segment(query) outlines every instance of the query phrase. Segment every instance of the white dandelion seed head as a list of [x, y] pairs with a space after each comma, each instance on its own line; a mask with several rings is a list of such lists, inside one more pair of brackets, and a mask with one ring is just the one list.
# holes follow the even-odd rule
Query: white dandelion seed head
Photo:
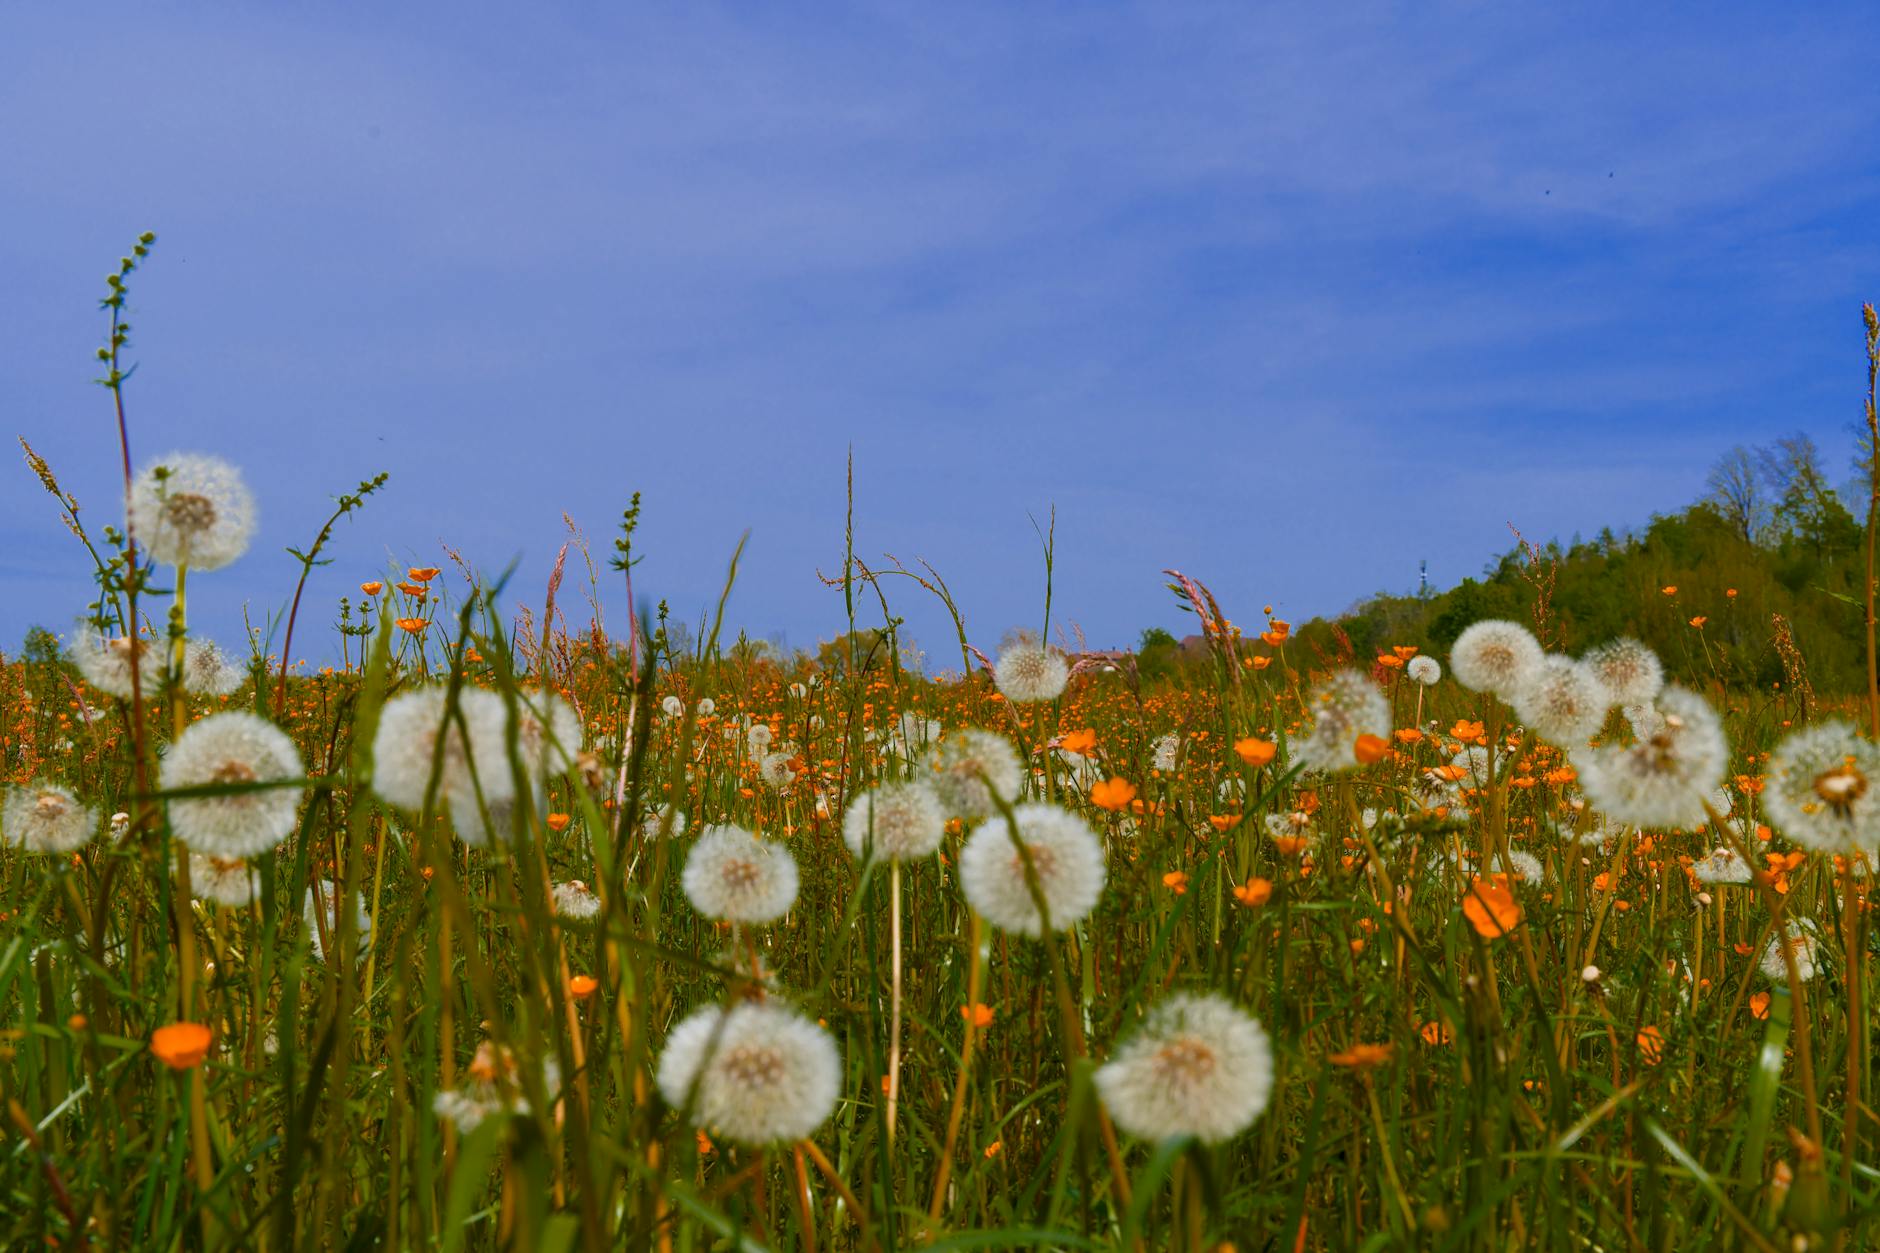
[[838, 1050], [830, 1034], [810, 1019], [774, 1001], [744, 1002], [726, 1010], [714, 1005], [696, 1010], [671, 1031], [659, 1059], [656, 1080], [667, 1105], [688, 1112], [692, 1124], [733, 1141], [752, 1146], [801, 1140], [813, 1134], [832, 1114], [840, 1094], [841, 1068]]
[[519, 695], [517, 706], [517, 735], [518, 753], [532, 784], [539, 785], [543, 778], [565, 775], [576, 768], [581, 747], [583, 727], [580, 718], [568, 701], [554, 693], [535, 692]]
[[1541, 882], [1544, 876], [1542, 863], [1532, 854], [1517, 850], [1510, 850], [1503, 856], [1498, 854], [1497, 859], [1503, 871], [1516, 881], [1537, 884]]
[[9, 789], [0, 816], [0, 832], [8, 843], [36, 852], [69, 853], [81, 847], [91, 839], [97, 824], [94, 812], [82, 804], [71, 791], [53, 784], [42, 783]]
[[233, 908], [245, 907], [254, 901], [258, 890], [258, 878], [251, 864], [243, 858], [226, 858], [192, 851], [190, 855], [190, 874], [192, 890], [197, 899], [212, 902]]
[[1485, 620], [1474, 623], [1461, 633], [1451, 650], [1450, 667], [1455, 679], [1470, 690], [1492, 694], [1506, 700], [1526, 686], [1544, 656], [1541, 646], [1530, 631], [1516, 623], [1502, 620]]
[[1587, 798], [1612, 822], [1640, 827], [1696, 829], [1707, 821], [1704, 805], [1720, 785], [1728, 762], [1728, 747], [1720, 721], [1707, 702], [1693, 692], [1672, 685], [1661, 694], [1656, 707], [1663, 725], [1657, 733], [1628, 746], [1610, 745], [1574, 753], [1572, 759]]
[[918, 711], [908, 709], [900, 714], [897, 725], [900, 739], [910, 752], [926, 748], [938, 739], [942, 732], [942, 724]]
[[1611, 703], [1620, 706], [1649, 706], [1664, 688], [1663, 667], [1657, 655], [1649, 648], [1635, 639], [1621, 637], [1588, 653], [1584, 661], [1611, 696]]
[[1021, 641], [1001, 652], [995, 668], [995, 680], [998, 690], [1010, 700], [1019, 703], [1030, 703], [1054, 700], [1062, 694], [1068, 682], [1069, 666], [1063, 654], [1037, 642]]
[[[1788, 922], [1783, 925], [1787, 944], [1795, 959], [1798, 977], [1804, 981], [1812, 980], [1818, 972], [1820, 952], [1819, 939], [1812, 926], [1804, 922]], [[1783, 937], [1771, 936], [1760, 958], [1759, 969], [1765, 977], [1778, 982], [1787, 982], [1788, 968], [1782, 949]]]
[[247, 677], [247, 671], [234, 663], [213, 641], [191, 639], [186, 645], [183, 672], [184, 687], [188, 692], [217, 697], [231, 695], [242, 686]]
[[761, 761], [759, 767], [760, 777], [766, 786], [776, 791], [786, 790], [793, 785], [797, 777], [789, 754], [783, 752], [767, 753]]
[[1772, 824], [1794, 843], [1823, 853], [1880, 852], [1880, 749], [1859, 735], [1849, 723], [1834, 720], [1798, 731], [1783, 741], [1768, 760], [1763, 804]]
[[801, 682], [794, 682], [789, 685], [788, 692], [791, 697], [799, 700], [807, 697], [809, 689]]
[[[494, 1116], [527, 1115], [531, 1110], [520, 1066], [512, 1049], [487, 1039], [481, 1042], [458, 1087], [439, 1091], [433, 1098], [433, 1111], [438, 1117], [455, 1125], [460, 1132], [469, 1133], [485, 1120]], [[559, 1064], [552, 1058], [543, 1058], [538, 1071], [544, 1092], [551, 1103], [558, 1098], [561, 1086]]]
[[413, 814], [422, 809], [433, 772], [433, 758], [441, 738], [443, 750], [437, 793], [440, 808], [452, 814], [466, 843], [476, 846], [486, 841], [489, 833], [479, 817], [478, 792], [493, 811], [514, 800], [514, 781], [506, 753], [505, 732], [508, 714], [501, 697], [484, 689], [463, 687], [458, 696], [463, 725], [454, 717], [446, 720], [447, 688], [439, 684], [400, 694], [385, 703], [373, 743], [374, 773], [372, 789], [388, 803]]
[[666, 825], [666, 819], [670, 816], [670, 828], [667, 832], [668, 838], [678, 838], [684, 834], [686, 827], [686, 814], [669, 802], [664, 806], [646, 811], [641, 820], [641, 831], [645, 838], [658, 838], [662, 827]]
[[1293, 745], [1293, 759], [1307, 768], [1329, 772], [1353, 768], [1360, 764], [1355, 754], [1357, 738], [1366, 734], [1384, 738], [1391, 734], [1390, 705], [1379, 688], [1368, 676], [1352, 668], [1334, 673], [1313, 695], [1314, 722], [1311, 733]]
[[885, 861], [908, 861], [931, 855], [939, 848], [947, 821], [936, 796], [923, 782], [903, 784], [884, 784], [860, 794], [850, 802], [843, 824], [844, 841], [855, 856], [862, 859], [872, 848], [873, 857]]
[[[325, 944], [322, 939], [320, 921], [324, 922], [327, 938], [338, 940], [340, 921], [342, 917], [338, 886], [329, 880], [321, 880], [319, 885], [323, 910], [317, 910], [311, 883], [303, 900], [302, 920], [307, 932], [313, 959], [325, 961]], [[372, 941], [372, 921], [361, 896], [356, 894], [352, 900], [352, 918], [358, 953], [363, 953], [370, 949]]]
[[747, 744], [755, 752], [763, 752], [773, 742], [774, 734], [771, 727], [765, 723], [759, 722], [752, 725], [746, 733]]
[[1571, 748], [1584, 744], [1602, 726], [1611, 703], [1609, 692], [1590, 666], [1559, 656], [1545, 658], [1533, 671], [1527, 684], [1514, 693], [1511, 703], [1518, 717], [1532, 730], [1557, 745]]
[[694, 907], [702, 915], [717, 920], [748, 924], [768, 923], [783, 917], [793, 905], [798, 892], [798, 869], [792, 854], [779, 843], [762, 840], [744, 828], [727, 824], [706, 827], [688, 854], [682, 877], [682, 887]]
[[1664, 728], [1664, 718], [1653, 703], [1622, 706], [1622, 713], [1633, 733], [1635, 740], [1647, 740], [1659, 734]]
[[164, 665], [149, 640], [135, 637], [105, 637], [91, 623], [83, 623], [78, 629], [72, 644], [73, 661], [87, 683], [113, 697], [130, 700], [133, 694], [133, 669], [138, 672], [137, 678], [143, 697], [149, 699], [162, 680]]
[[[1051, 805], [1031, 802], [1014, 808], [1018, 832], [1033, 865], [1053, 930], [1064, 930], [1090, 913], [1100, 897], [1107, 871], [1101, 842], [1083, 818]], [[973, 832], [959, 855], [959, 874], [963, 892], [972, 907], [996, 928], [1033, 937], [1042, 935], [1042, 921], [1032, 896], [1025, 867], [1007, 820], [1002, 815], [991, 818]]]
[[1259, 1022], [1219, 995], [1178, 994], [1161, 1001], [1094, 1075], [1097, 1091], [1119, 1127], [1139, 1139], [1158, 1141], [1189, 1135], [1209, 1144], [1225, 1141], [1247, 1129], [1267, 1106], [1274, 1078], [1271, 1045]]
[[1165, 772], [1172, 771], [1176, 768], [1180, 745], [1179, 737], [1171, 732], [1160, 737], [1154, 742], [1152, 764], [1153, 769]]
[[1752, 881], [1751, 869], [1734, 850], [1726, 846], [1719, 846], [1710, 853], [1694, 862], [1691, 867], [1693, 875], [1699, 882], [1711, 884], [1746, 884]]
[[560, 916], [581, 919], [591, 919], [599, 914], [602, 902], [600, 898], [583, 880], [572, 880], [554, 885], [551, 896], [554, 912]]
[[716, 710], [715, 701], [711, 698], [707, 697], [699, 700], [696, 706], [697, 715], [701, 717], [708, 717], [713, 715]]
[[999, 735], [979, 729], [959, 729], [943, 736], [930, 758], [931, 776], [928, 780], [947, 814], [973, 820], [995, 812], [993, 794], [1009, 802], [1016, 801], [1023, 779], [1023, 767], [1009, 741]]
[[[232, 710], [210, 715], [188, 726], [163, 757], [159, 780], [166, 791], [222, 785], [262, 784], [301, 778], [305, 774], [301, 758], [291, 739], [277, 726], [254, 713]], [[174, 798], [167, 802], [173, 832], [194, 851], [226, 859], [246, 858], [276, 847], [295, 829], [303, 788], [282, 786], [212, 795]]]
[[129, 520], [139, 546], [160, 563], [210, 571], [228, 565], [247, 551], [256, 523], [256, 504], [238, 469], [224, 459], [200, 454], [172, 453], [149, 464], [133, 483], [128, 504]]
[[684, 703], [676, 695], [668, 695], [661, 700], [661, 709], [668, 718], [679, 718], [684, 712]]
[[1424, 686], [1431, 686], [1438, 682], [1442, 675], [1442, 665], [1433, 657], [1421, 654], [1410, 659], [1406, 666], [1406, 674], [1414, 681]]

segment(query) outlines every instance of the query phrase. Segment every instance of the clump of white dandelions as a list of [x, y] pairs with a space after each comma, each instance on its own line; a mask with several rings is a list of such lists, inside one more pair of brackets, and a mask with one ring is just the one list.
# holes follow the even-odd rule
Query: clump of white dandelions
[[931, 775], [928, 779], [946, 814], [970, 820], [987, 816], [996, 810], [993, 794], [1009, 802], [1016, 799], [1023, 779], [1023, 765], [1009, 742], [997, 734], [977, 729], [959, 729], [944, 735], [930, 758]]
[[1138, 1138], [1157, 1141], [1188, 1135], [1210, 1144], [1226, 1140], [1245, 1130], [1266, 1108], [1272, 1087], [1273, 1065], [1269, 1040], [1258, 1022], [1220, 995], [1177, 994], [1161, 1002], [1095, 1074], [1096, 1089], [1119, 1127]]
[[1063, 693], [1069, 679], [1069, 666], [1062, 654], [1039, 642], [1022, 640], [1002, 651], [994, 669], [997, 689], [1010, 700], [1019, 703], [1032, 703], [1054, 700]]
[[1569, 755], [1588, 800], [1611, 821], [1640, 827], [1696, 829], [1707, 821], [1706, 806], [1721, 784], [1728, 762], [1728, 746], [1718, 716], [1701, 697], [1680, 687], [1667, 687], [1656, 702], [1657, 727], [1650, 734], [1629, 745], [1610, 744], [1594, 749], [1581, 749]]
[[35, 784], [8, 790], [4, 806], [0, 811], [0, 832], [7, 842], [31, 851], [57, 854], [75, 851], [90, 840], [97, 827], [96, 816], [67, 789], [53, 784]]
[[1832, 721], [1804, 729], [1786, 739], [1769, 758], [1763, 802], [1770, 821], [1792, 841], [1815, 851], [1844, 854], [1859, 851], [1873, 854], [1880, 849], [1880, 792], [1874, 785], [1880, 781], [1880, 748], [1859, 735], [1849, 723]]
[[1391, 715], [1388, 701], [1369, 677], [1356, 670], [1346, 669], [1333, 674], [1313, 696], [1314, 723], [1310, 734], [1296, 743], [1293, 758], [1307, 768], [1330, 772], [1351, 768], [1361, 764], [1355, 752], [1359, 738], [1367, 735], [1383, 739], [1391, 734]]
[[1483, 620], [1466, 627], [1451, 649], [1450, 668], [1457, 681], [1471, 690], [1494, 695], [1510, 702], [1531, 680], [1543, 659], [1543, 649], [1530, 631], [1516, 623], [1500, 620]]
[[742, 924], [767, 924], [784, 916], [794, 904], [798, 889], [798, 868], [792, 855], [779, 843], [762, 840], [744, 828], [729, 824], [706, 827], [690, 851], [681, 877], [682, 887], [695, 909], [708, 918]]
[[390, 804], [414, 814], [423, 809], [437, 763], [437, 805], [450, 814], [464, 843], [476, 846], [487, 842], [488, 826], [482, 819], [482, 806], [496, 811], [514, 800], [514, 778], [506, 753], [507, 712], [501, 697], [483, 688], [460, 688], [457, 707], [463, 721], [447, 716], [448, 689], [440, 684], [397, 695], [384, 704], [373, 743], [373, 790]]
[[667, 1105], [688, 1112], [692, 1124], [742, 1144], [754, 1146], [803, 1140], [813, 1134], [833, 1112], [840, 1093], [841, 1069], [837, 1047], [827, 1032], [807, 1017], [774, 1002], [743, 1002], [727, 1010], [713, 1004], [695, 1011], [672, 1031], [658, 1062], [657, 1084]]
[[1024, 935], [1039, 936], [1044, 929], [1018, 842], [1022, 842], [1053, 930], [1064, 930], [1091, 912], [1100, 897], [1107, 873], [1102, 843], [1081, 817], [1051, 805], [1031, 802], [1014, 808], [1019, 841], [1013, 839], [1012, 826], [1002, 815], [991, 819], [974, 831], [959, 855], [961, 888], [972, 907], [997, 929]]
[[158, 563], [200, 570], [211, 570], [227, 566], [243, 554], [250, 544], [256, 522], [255, 501], [237, 468], [216, 456], [173, 452], [148, 465], [133, 483], [129, 497], [128, 520], [137, 543]]
[[224, 859], [245, 858], [278, 846], [295, 828], [302, 789], [290, 783], [304, 775], [301, 757], [291, 739], [274, 724], [250, 712], [232, 710], [211, 715], [188, 726], [164, 755], [160, 777], [165, 792], [218, 786], [234, 789], [224, 793], [171, 798], [168, 805], [172, 829], [192, 850]]
[[907, 861], [929, 856], [938, 849], [945, 832], [945, 816], [931, 788], [920, 782], [901, 784], [887, 783], [864, 792], [852, 800], [844, 817], [843, 834], [845, 842], [857, 859], [871, 855], [881, 861]]

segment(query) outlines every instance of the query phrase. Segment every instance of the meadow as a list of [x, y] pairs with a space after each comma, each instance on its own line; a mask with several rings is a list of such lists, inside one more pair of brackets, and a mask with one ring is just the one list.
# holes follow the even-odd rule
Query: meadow
[[[1865, 1247], [1875, 1231], [1870, 870], [1880, 843], [1880, 693], [1810, 693], [1799, 646], [1783, 683], [1733, 684], [1620, 636], [1564, 653], [1537, 594], [1524, 621], [1480, 619], [1446, 637], [1303, 649], [1291, 626], [1168, 571], [1199, 651], [1171, 671], [1053, 644], [1048, 531], [1040, 622], [995, 650], [935, 569], [872, 565], [851, 538], [836, 637], [813, 657], [755, 647], [715, 615], [686, 633], [634, 578], [637, 500], [602, 558], [575, 545], [545, 589], [524, 589], [448, 553], [434, 566], [362, 571], [343, 609], [300, 602], [333, 525], [368, 526], [381, 478], [362, 481], [291, 562], [246, 550], [253, 502], [238, 470], [207, 450], [151, 457], [126, 400], [124, 291], [154, 240], [143, 237], [111, 283], [101, 367], [120, 433], [126, 516], [94, 533], [47, 463], [27, 457], [100, 584], [84, 626], [0, 666], [0, 952], [1, 1236], [9, 1247], [196, 1249], [1780, 1249]], [[218, 646], [190, 630], [191, 611], [235, 593], [227, 567], [291, 605], [280, 648]], [[958, 672], [929, 678], [903, 666], [895, 605], [935, 596], [957, 624]], [[635, 609], [628, 632], [610, 636], [598, 605], [616, 593]], [[330, 653], [333, 664], [290, 675], [281, 658]]]

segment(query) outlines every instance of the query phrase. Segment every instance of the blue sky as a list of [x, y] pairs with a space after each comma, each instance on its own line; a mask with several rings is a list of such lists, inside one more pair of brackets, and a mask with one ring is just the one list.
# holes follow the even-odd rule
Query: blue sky
[[[982, 648], [1041, 614], [1042, 572], [1029, 515], [1059, 515], [1055, 622], [1079, 623], [1093, 644], [1125, 644], [1148, 624], [1184, 629], [1157, 572], [1172, 565], [1208, 581], [1236, 619], [1334, 612], [1373, 590], [1413, 588], [1420, 558], [1442, 586], [1474, 572], [1511, 541], [1638, 524], [1699, 494], [1707, 466], [1727, 446], [1807, 430], [1843, 465], [1864, 379], [1858, 303], [1880, 296], [1880, 163], [1870, 136], [1880, 99], [1866, 6], [1404, 5], [8, 6], [0, 26], [0, 413], [51, 460], [97, 526], [116, 517], [116, 452], [107, 394], [91, 385], [103, 277], [139, 229], [161, 237], [133, 292], [132, 454], [211, 450], [246, 466], [263, 508], [256, 549], [192, 591], [192, 610], [224, 637], [286, 603], [303, 545], [337, 493], [381, 469], [393, 476], [312, 583], [307, 623], [390, 562], [440, 564], [443, 542], [492, 571], [512, 561], [533, 604], [570, 514], [604, 552], [631, 491], [645, 495], [638, 589], [691, 617], [713, 599], [739, 533], [753, 532], [731, 622], [805, 646], [840, 629], [842, 602], [816, 579], [842, 560], [844, 456], [854, 446], [858, 551], [927, 558], [946, 575]], [[64, 629], [90, 596], [83, 555], [23, 466], [0, 477], [0, 641], [37, 622]], [[935, 604], [906, 590], [894, 606], [938, 661], [951, 634]], [[607, 584], [611, 624], [624, 626], [624, 596]]]

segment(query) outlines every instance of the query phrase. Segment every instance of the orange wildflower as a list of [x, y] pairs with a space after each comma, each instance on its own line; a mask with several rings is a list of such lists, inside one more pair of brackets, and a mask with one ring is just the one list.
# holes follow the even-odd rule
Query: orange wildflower
[[1668, 585], [1661, 588], [1661, 593], [1667, 596], [1675, 595], [1678, 589], [1676, 585]]
[[991, 1026], [995, 1017], [994, 1009], [987, 1005], [980, 1002], [961, 1007], [961, 1012], [963, 1019], [976, 1029], [985, 1029]]
[[1209, 823], [1217, 832], [1224, 833], [1240, 821], [1241, 815], [1210, 815], [1208, 819]]
[[411, 580], [422, 583], [431, 581], [440, 573], [440, 569], [435, 567], [425, 567], [423, 568], [408, 568], [407, 573]]
[[1093, 729], [1085, 728], [1066, 733], [1059, 739], [1059, 747], [1065, 751], [1087, 756], [1096, 748], [1097, 736]]
[[1398, 729], [1393, 733], [1396, 739], [1404, 743], [1412, 743], [1419, 742], [1423, 737], [1423, 732], [1417, 728], [1411, 727]]
[[1177, 895], [1182, 895], [1186, 893], [1189, 876], [1184, 872], [1179, 870], [1166, 873], [1162, 877], [1163, 884], [1168, 887]]
[[173, 1070], [181, 1071], [195, 1068], [207, 1057], [214, 1036], [208, 1026], [187, 1021], [170, 1024], [156, 1029], [151, 1037], [150, 1050], [157, 1058]]
[[559, 833], [565, 830], [570, 823], [571, 815], [564, 813], [549, 813], [545, 819], [546, 824], [550, 830]]
[[428, 624], [425, 619], [417, 617], [395, 619], [395, 625], [408, 633], [419, 634], [425, 630]]
[[584, 1000], [593, 994], [598, 988], [598, 982], [594, 977], [584, 974], [579, 974], [571, 977], [568, 982], [568, 991], [576, 1000]]
[[1389, 1043], [1355, 1043], [1348, 1049], [1328, 1055], [1328, 1060], [1336, 1065], [1360, 1069], [1369, 1069], [1383, 1064], [1389, 1061], [1394, 1051], [1394, 1045]]
[[1751, 996], [1748, 1004], [1753, 1017], [1759, 1020], [1768, 1018], [1771, 1001], [1770, 992], [1760, 991]]
[[1120, 778], [1109, 778], [1098, 781], [1090, 789], [1089, 795], [1092, 803], [1105, 810], [1115, 812], [1127, 808], [1138, 792], [1134, 784]]
[[1256, 767], [1265, 766], [1273, 760], [1277, 751], [1276, 743], [1254, 737], [1249, 737], [1234, 742], [1234, 751], [1246, 764]]
[[1257, 671], [1267, 669], [1271, 664], [1272, 658], [1268, 656], [1256, 656], [1249, 659], [1249, 664]]
[[360, 590], [367, 596], [375, 596], [379, 594], [383, 591], [384, 585], [382, 581], [371, 581], [360, 584]]
[[1472, 721], [1465, 719], [1459, 719], [1451, 729], [1449, 734], [1454, 738], [1467, 742], [1476, 742], [1485, 739], [1485, 725], [1480, 721]]
[[1233, 895], [1244, 907], [1256, 907], [1264, 904], [1271, 898], [1273, 887], [1272, 881], [1259, 877], [1253, 877], [1233, 889]]
[[1308, 839], [1304, 836], [1273, 836], [1273, 842], [1278, 852], [1283, 856], [1289, 857], [1298, 855], [1304, 851], [1308, 844]]
[[1522, 911], [1515, 899], [1506, 875], [1498, 874], [1488, 879], [1474, 877], [1463, 898], [1463, 913], [1478, 934], [1487, 939], [1499, 938], [1510, 933], [1522, 921]]
[[1657, 1065], [1662, 1058], [1665, 1038], [1659, 1027], [1648, 1025], [1637, 1034], [1636, 1039], [1642, 1059], [1649, 1065]]
[[1357, 737], [1353, 749], [1356, 760], [1363, 765], [1371, 765], [1387, 757], [1390, 751], [1388, 739], [1372, 734], [1366, 733]]
[[1707, 620], [1706, 616], [1700, 615], [1692, 617], [1689, 621], [1690, 627], [1701, 629], [1705, 624]]
[[1444, 1045], [1453, 1042], [1453, 1032], [1448, 1025], [1438, 1020], [1431, 1020], [1423, 1024], [1419, 1033], [1424, 1042], [1431, 1045]]

